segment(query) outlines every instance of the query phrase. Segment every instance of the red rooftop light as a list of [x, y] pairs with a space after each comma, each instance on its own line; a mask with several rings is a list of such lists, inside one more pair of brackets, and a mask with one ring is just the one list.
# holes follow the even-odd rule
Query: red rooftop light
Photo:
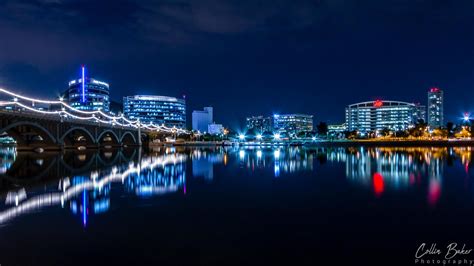
[[438, 92], [441, 90], [439, 88], [435, 87], [434, 87], [430, 89], [430, 92]]
[[383, 102], [380, 100], [376, 100], [375, 102], [374, 100], [373, 106], [375, 107], [379, 107], [383, 106]]

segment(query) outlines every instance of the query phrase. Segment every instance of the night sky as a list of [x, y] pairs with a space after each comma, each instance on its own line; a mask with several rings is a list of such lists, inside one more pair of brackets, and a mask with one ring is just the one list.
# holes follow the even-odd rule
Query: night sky
[[68, 81], [79, 76], [81, 63], [86, 65], [90, 76], [110, 83], [112, 99], [120, 101], [122, 96], [138, 94], [154, 94], [180, 97], [186, 95], [189, 119], [192, 110], [213, 105], [216, 122], [235, 127], [249, 115], [296, 112], [313, 114], [316, 122], [343, 123], [345, 106], [355, 102], [378, 99], [397, 100], [426, 103], [426, 93], [429, 87], [436, 86], [445, 90], [445, 116], [451, 120], [457, 119], [465, 111], [474, 111], [474, 0], [321, 0], [317, 1], [273, 0], [260, 1], [230, 0], [107, 1], [41, 0], [36, 1], [0, 0], [0, 86], [23, 93], [46, 98], [57, 97], [67, 86]]

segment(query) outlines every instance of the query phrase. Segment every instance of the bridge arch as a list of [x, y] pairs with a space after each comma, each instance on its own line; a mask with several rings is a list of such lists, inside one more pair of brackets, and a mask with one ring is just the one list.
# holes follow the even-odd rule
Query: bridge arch
[[79, 173], [83, 173], [92, 169], [93, 164], [96, 162], [96, 154], [87, 152], [83, 153], [67, 152], [60, 156], [59, 162], [68, 172], [72, 174]]
[[31, 133], [37, 134], [37, 136], [40, 136], [41, 140], [49, 141], [54, 144], [57, 143], [57, 140], [48, 129], [44, 127], [38, 123], [27, 121], [18, 121], [20, 122], [15, 122], [1, 129], [0, 128], [0, 133], [4, 132], [13, 138], [14, 138], [17, 144], [27, 145], [36, 140], [31, 139]]
[[[96, 139], [94, 137], [90, 131], [83, 127], [72, 127], [62, 134], [61, 138], [59, 139], [59, 143], [62, 143], [69, 146], [73, 146], [81, 143], [87, 145], [87, 144], [91, 145], [97, 143]], [[83, 139], [77, 139], [79, 138], [84, 136], [84, 135], [87, 136]], [[78, 136], [77, 132], [85, 134]]]
[[126, 144], [138, 144], [136, 139], [135, 135], [130, 132], [131, 131], [127, 131], [123, 133], [121, 138], [120, 141], [121, 143]]
[[100, 145], [119, 145], [120, 143], [120, 139], [114, 131], [107, 129], [100, 133], [96, 140], [96, 143]]

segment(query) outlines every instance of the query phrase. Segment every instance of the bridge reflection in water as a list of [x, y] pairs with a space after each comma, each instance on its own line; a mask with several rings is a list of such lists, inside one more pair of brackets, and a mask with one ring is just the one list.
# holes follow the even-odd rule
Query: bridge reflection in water
[[[143, 197], [182, 191], [186, 195], [186, 162], [191, 161], [193, 178], [202, 178], [209, 183], [218, 178], [227, 178], [230, 172], [251, 175], [256, 171], [261, 178], [269, 176], [279, 179], [290, 178], [300, 174], [317, 178], [329, 178], [360, 190], [366, 190], [377, 198], [381, 198], [387, 193], [395, 193], [415, 188], [416, 193], [421, 193], [429, 206], [436, 207], [449, 180], [444, 178], [446, 168], [452, 167], [469, 177], [473, 152], [471, 147], [439, 148], [383, 148], [349, 147], [315, 148], [293, 147], [283, 148], [261, 147], [238, 148], [233, 147], [193, 148], [176, 148], [170, 147], [156, 150], [144, 156], [140, 149], [128, 149], [88, 152], [45, 153], [41, 154], [23, 152], [17, 153], [14, 148], [0, 149], [0, 191], [6, 206], [0, 207], [0, 223], [5, 223], [18, 216], [50, 206], [58, 205], [69, 210], [81, 218], [82, 224], [87, 225], [88, 215], [106, 212], [111, 204], [114, 184], [122, 189], [125, 194]], [[31, 189], [40, 185], [43, 189]]]
[[[173, 153], [159, 156], [150, 156], [138, 159], [138, 162], [120, 163], [125, 153], [121, 151], [115, 151], [116, 155], [95, 153], [89, 161], [100, 162], [98, 170], [85, 175], [78, 175], [63, 178], [57, 181], [57, 186], [51, 186], [46, 192], [42, 191], [27, 195], [24, 188], [7, 192], [5, 202], [7, 207], [0, 212], [0, 223], [5, 223], [18, 216], [47, 207], [56, 205], [70, 209], [72, 213], [80, 215], [83, 225], [87, 226], [87, 217], [92, 214], [97, 214], [107, 211], [110, 205], [111, 184], [116, 183], [122, 185], [125, 191], [140, 197], [144, 197], [174, 192], [185, 188], [185, 169], [186, 155]], [[64, 160], [55, 160], [55, 164], [62, 163], [61, 168], [66, 169]], [[84, 154], [77, 155], [79, 161], [88, 161], [82, 157], [89, 156]], [[91, 170], [91, 162], [86, 162], [87, 167]], [[115, 166], [103, 169], [109, 164]], [[101, 156], [107, 157], [109, 161], [105, 160]], [[7, 174], [12, 167], [7, 168]], [[139, 149], [134, 151], [139, 154]], [[60, 158], [68, 157], [64, 155]], [[73, 173], [73, 169], [68, 169]]]

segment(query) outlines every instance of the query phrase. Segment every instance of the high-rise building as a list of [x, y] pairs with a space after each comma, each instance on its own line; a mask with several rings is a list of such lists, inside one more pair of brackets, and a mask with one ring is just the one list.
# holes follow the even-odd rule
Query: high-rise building
[[203, 110], [197, 110], [193, 111], [192, 116], [192, 129], [204, 133], [204, 132], [208, 132], [208, 125], [213, 123], [213, 108], [211, 107], [204, 107]]
[[417, 123], [421, 121], [425, 122], [425, 123], [427, 122], [426, 115], [426, 106], [418, 103], [416, 104], [415, 105], [416, 110], [415, 108], [414, 118], [414, 122]]
[[437, 88], [431, 88], [428, 92], [428, 126], [432, 129], [442, 127], [444, 124], [444, 112], [443, 108], [444, 98], [443, 92], [441, 89]]
[[387, 129], [396, 131], [405, 130], [416, 123], [423, 108], [411, 103], [396, 101], [387, 101], [378, 100], [372, 101], [351, 104], [346, 109], [346, 122], [347, 130], [352, 131], [357, 130], [363, 133], [371, 132], [375, 132], [383, 129]]
[[275, 131], [286, 133], [290, 136], [298, 134], [300, 132], [309, 131], [313, 131], [313, 116], [304, 114], [276, 114], [272, 117], [274, 118], [273, 123]]
[[73, 107], [77, 109], [82, 110], [92, 111], [101, 110], [105, 112], [109, 112], [110, 99], [109, 98], [109, 84], [86, 76], [86, 70], [84, 66], [82, 66], [81, 78], [69, 82], [69, 86], [64, 95], [64, 99]]
[[147, 124], [152, 123], [156, 125], [164, 125], [168, 127], [185, 128], [186, 126], [186, 103], [184, 99], [180, 99], [173, 97], [149, 95], [136, 95], [134, 96], [128, 96], [123, 98], [123, 108], [124, 116], [131, 120], [135, 120], [139, 119], [141, 123]]
[[273, 130], [273, 122], [271, 117], [257, 116], [253, 116], [251, 117], [247, 117], [246, 120], [246, 128], [250, 130], [254, 129], [260, 132], [265, 132], [267, 131], [272, 132]]

